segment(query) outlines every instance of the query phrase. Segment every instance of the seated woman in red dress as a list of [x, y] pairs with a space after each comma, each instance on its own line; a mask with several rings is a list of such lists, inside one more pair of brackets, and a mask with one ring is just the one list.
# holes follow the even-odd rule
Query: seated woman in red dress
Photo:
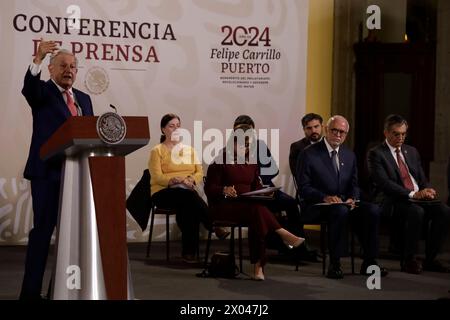
[[[250, 145], [254, 139], [248, 134], [251, 127], [247, 125], [242, 125], [235, 128], [235, 133], [230, 140], [227, 147], [208, 168], [205, 186], [205, 192], [207, 196], [211, 214], [215, 220], [222, 220], [240, 223], [248, 226], [248, 232], [250, 260], [254, 267], [254, 280], [264, 280], [263, 266], [266, 264], [265, 245], [266, 234], [275, 231], [289, 248], [298, 247], [305, 239], [298, 237], [281, 227], [271, 212], [263, 204], [251, 199], [239, 198], [240, 194], [262, 188], [259, 177], [258, 165], [249, 163]], [[238, 139], [240, 132], [243, 138]]]

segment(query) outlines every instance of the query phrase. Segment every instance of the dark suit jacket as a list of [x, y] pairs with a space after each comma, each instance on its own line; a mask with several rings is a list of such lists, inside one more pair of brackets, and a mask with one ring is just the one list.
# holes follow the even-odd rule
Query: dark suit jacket
[[[401, 178], [399, 168], [386, 143], [385, 142], [368, 151], [368, 166], [370, 179], [374, 184], [374, 191], [375, 201], [379, 203], [386, 203], [386, 201], [393, 201], [401, 199], [407, 200], [410, 192], [404, 187]], [[421, 163], [420, 156], [416, 148], [405, 144], [403, 144], [401, 148], [406, 163], [411, 174], [417, 182], [420, 190], [421, 189], [428, 187], [428, 182], [425, 176]]]
[[339, 180], [334, 171], [331, 158], [326, 147], [324, 140], [312, 145], [304, 150], [300, 155], [299, 161], [300, 165], [297, 172], [297, 180], [299, 184], [299, 191], [303, 207], [322, 202], [326, 196], [340, 196], [343, 201], [347, 200], [348, 198], [359, 199], [360, 193], [358, 185], [356, 157], [353, 152], [344, 146], [341, 146], [339, 150], [339, 159], [340, 165]]
[[289, 159], [289, 164], [291, 172], [294, 178], [295, 176], [296, 178], [296, 172], [297, 160], [300, 154], [307, 146], [311, 145], [310, 141], [305, 137], [305, 138], [291, 144], [290, 148]]
[[448, 178], [447, 176], [448, 182], [448, 199], [447, 204], [450, 205], [450, 156], [448, 162], [447, 174]]
[[147, 226], [152, 205], [150, 188], [151, 186], [150, 182], [151, 178], [150, 174], [149, 169], [145, 169], [141, 178], [138, 183], [134, 187], [126, 201], [126, 207], [134, 219], [139, 225], [144, 232]]
[[[55, 157], [46, 161], [41, 160], [39, 154], [41, 147], [50, 137], [71, 115], [61, 93], [52, 80], [44, 81], [40, 80], [40, 74], [36, 76], [32, 76], [31, 72], [27, 70], [24, 81], [22, 92], [32, 110], [33, 122], [33, 130], [31, 143], [27, 163], [24, 172], [24, 177], [27, 179], [39, 178], [60, 179], [62, 163], [63, 157]], [[90, 97], [86, 94], [73, 88], [73, 93], [77, 102], [85, 116], [93, 115], [92, 103]]]

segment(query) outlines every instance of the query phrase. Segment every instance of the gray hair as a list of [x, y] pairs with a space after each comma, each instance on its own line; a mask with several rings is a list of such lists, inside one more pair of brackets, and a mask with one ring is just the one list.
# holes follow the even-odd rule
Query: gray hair
[[344, 121], [346, 123], [347, 127], [347, 131], [351, 130], [350, 129], [349, 123], [348, 122], [346, 118], [340, 115], [335, 115], [331, 117], [327, 122], [327, 127], [329, 127], [332, 122], [337, 121]]
[[61, 54], [65, 54], [73, 56], [75, 59], [75, 63], [77, 68], [78, 66], [78, 60], [74, 53], [66, 49], [61, 49], [57, 51], [50, 56], [50, 60], [49, 64], [51, 65], [53, 64], [56, 57]]

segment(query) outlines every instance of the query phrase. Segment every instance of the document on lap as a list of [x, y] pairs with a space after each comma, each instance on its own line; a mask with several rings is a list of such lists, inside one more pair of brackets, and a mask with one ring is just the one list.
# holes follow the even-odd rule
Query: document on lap
[[249, 196], [264, 195], [269, 194], [281, 189], [281, 187], [268, 187], [266, 188], [265, 188], [248, 192], [244, 193], [243, 193], [239, 196]]
[[[344, 202], [328, 203], [324, 202], [322, 203], [318, 203], [314, 205], [317, 206], [324, 206], [341, 205], [345, 205], [350, 207], [352, 205], [349, 203]], [[356, 200], [354, 201], [355, 205], [359, 205], [360, 201], [361, 200]]]

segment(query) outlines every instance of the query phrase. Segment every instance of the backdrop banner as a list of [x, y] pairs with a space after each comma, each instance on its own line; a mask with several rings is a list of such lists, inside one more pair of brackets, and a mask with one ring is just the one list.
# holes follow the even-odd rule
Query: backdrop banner
[[[255, 120], [258, 137], [266, 141], [279, 168], [279, 174], [273, 181], [287, 193], [294, 194], [293, 185], [288, 163], [289, 145], [301, 137], [300, 119], [304, 114], [305, 106], [308, 11], [308, 0], [130, 0], [126, 1], [50, 0], [7, 0], [0, 2], [0, 37], [2, 45], [0, 92], [2, 98], [0, 124], [0, 245], [26, 244], [32, 224], [32, 205], [29, 181], [23, 179], [23, 171], [26, 161], [32, 133], [31, 111], [21, 93], [24, 75], [32, 60], [41, 39], [58, 41], [59, 46], [75, 53], [80, 61], [75, 87], [91, 95], [96, 116], [111, 110], [109, 104], [114, 105], [121, 116], [148, 116], [151, 132], [151, 144], [126, 157], [127, 195], [147, 168], [150, 149], [159, 142], [161, 117], [168, 112], [181, 116], [182, 125], [190, 134], [185, 140], [196, 148], [205, 171], [219, 144], [225, 145], [227, 129], [231, 129], [235, 118], [241, 114], [248, 114]], [[127, 233], [129, 241], [147, 241], [148, 229], [143, 232], [127, 212]], [[163, 240], [165, 236], [163, 226], [158, 224], [153, 240]], [[43, 64], [42, 79], [48, 80], [48, 57]], [[178, 238], [180, 233], [171, 232], [171, 237]]]

